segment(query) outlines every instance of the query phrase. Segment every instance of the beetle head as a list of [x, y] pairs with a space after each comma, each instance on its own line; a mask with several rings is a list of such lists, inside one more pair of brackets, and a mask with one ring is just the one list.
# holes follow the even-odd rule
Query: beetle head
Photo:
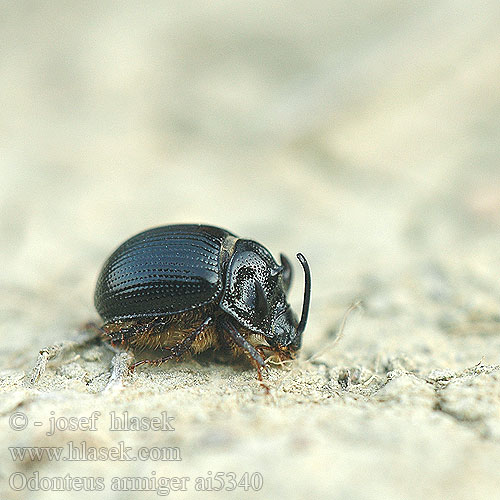
[[[298, 252], [297, 257], [303, 267], [305, 275], [305, 281], [303, 305], [300, 322], [297, 322], [296, 317], [288, 303], [285, 302], [285, 308], [276, 308], [272, 324], [272, 337], [268, 341], [272, 346], [280, 348], [286, 353], [293, 354], [301, 347], [302, 339], [302, 334], [306, 326], [310, 301], [311, 278], [309, 266], [304, 256]], [[291, 267], [288, 260], [289, 272], [288, 276], [291, 276]], [[281, 255], [282, 263], [285, 257]]]
[[304, 269], [306, 278], [303, 308], [300, 323], [297, 319], [286, 299], [286, 292], [289, 288], [292, 275], [290, 262], [285, 257], [281, 255], [281, 265], [277, 264], [268, 250], [258, 243], [250, 240], [238, 239], [235, 245], [233, 254], [228, 264], [223, 295], [219, 306], [233, 317], [243, 326], [255, 333], [262, 335], [267, 342], [272, 348], [281, 350], [285, 353], [292, 354], [300, 348], [302, 335], [306, 324], [309, 306], [311, 282], [309, 268], [305, 259], [301, 253], [297, 255]]

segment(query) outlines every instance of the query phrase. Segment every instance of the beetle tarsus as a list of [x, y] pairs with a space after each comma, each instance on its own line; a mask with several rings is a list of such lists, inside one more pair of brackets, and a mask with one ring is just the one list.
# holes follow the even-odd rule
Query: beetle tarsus
[[[257, 378], [261, 387], [264, 389], [266, 394], [269, 395], [270, 395], [270, 389], [269, 387], [263, 380], [261, 369], [261, 368], [260, 366], [257, 366]], [[264, 366], [263, 368], [266, 368], [266, 366]]]

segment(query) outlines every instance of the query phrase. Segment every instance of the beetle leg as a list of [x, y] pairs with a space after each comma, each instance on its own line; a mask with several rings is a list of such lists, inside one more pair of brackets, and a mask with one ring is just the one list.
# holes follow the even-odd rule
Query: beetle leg
[[[69, 351], [85, 347], [88, 344], [97, 339], [96, 331], [100, 329], [93, 323], [91, 327], [87, 324], [81, 330], [75, 340], [67, 340], [42, 349], [39, 352], [36, 363], [32, 370], [31, 374], [28, 380], [28, 384], [32, 386], [39, 381], [45, 371], [49, 361], [56, 358]], [[81, 333], [87, 331], [93, 331], [94, 335], [81, 336]]]
[[266, 394], [270, 394], [270, 389], [263, 381], [261, 369], [265, 367], [265, 363], [262, 356], [257, 349], [253, 346], [241, 335], [237, 329], [230, 320], [225, 320], [223, 324], [225, 330], [230, 336], [234, 343], [244, 350], [248, 354], [255, 365], [257, 370], [257, 377], [259, 381], [261, 386], [266, 390]]
[[136, 367], [146, 363], [149, 364], [158, 365], [166, 361], [170, 360], [174, 358], [178, 358], [188, 351], [198, 335], [202, 332], [204, 328], [210, 324], [213, 320], [213, 317], [208, 317], [198, 328], [185, 337], [182, 341], [175, 345], [170, 348], [166, 349], [167, 353], [166, 355], [160, 358], [151, 360], [149, 359], [142, 360], [135, 363], [129, 368], [133, 371]]
[[226, 330], [229, 334], [234, 342], [241, 348], [249, 354], [249, 355], [258, 366], [258, 369], [260, 373], [260, 368], [264, 367], [265, 363], [262, 357], [256, 349], [241, 335], [233, 324], [229, 320], [225, 320], [223, 324]]

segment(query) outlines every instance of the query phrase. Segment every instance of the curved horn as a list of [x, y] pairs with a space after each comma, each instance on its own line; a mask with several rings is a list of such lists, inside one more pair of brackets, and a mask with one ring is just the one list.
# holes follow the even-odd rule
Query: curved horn
[[305, 277], [304, 294], [303, 304], [301, 318], [299, 324], [297, 328], [297, 335], [301, 335], [305, 329], [307, 321], [308, 314], [310, 302], [311, 288], [311, 275], [309, 266], [307, 261], [305, 257], [301, 253], [297, 253], [297, 258], [301, 264], [304, 270]]

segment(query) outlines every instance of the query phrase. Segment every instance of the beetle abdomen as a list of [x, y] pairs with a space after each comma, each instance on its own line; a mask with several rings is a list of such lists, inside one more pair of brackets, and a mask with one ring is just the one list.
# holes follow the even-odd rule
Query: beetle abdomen
[[228, 232], [212, 226], [190, 225], [170, 225], [151, 229], [138, 234], [125, 242], [109, 257], [102, 269], [97, 282], [94, 300], [97, 311], [106, 322], [129, 318], [140, 318], [174, 314], [197, 308], [214, 301], [221, 293], [223, 288], [220, 255], [223, 244], [227, 236], [235, 236]]

